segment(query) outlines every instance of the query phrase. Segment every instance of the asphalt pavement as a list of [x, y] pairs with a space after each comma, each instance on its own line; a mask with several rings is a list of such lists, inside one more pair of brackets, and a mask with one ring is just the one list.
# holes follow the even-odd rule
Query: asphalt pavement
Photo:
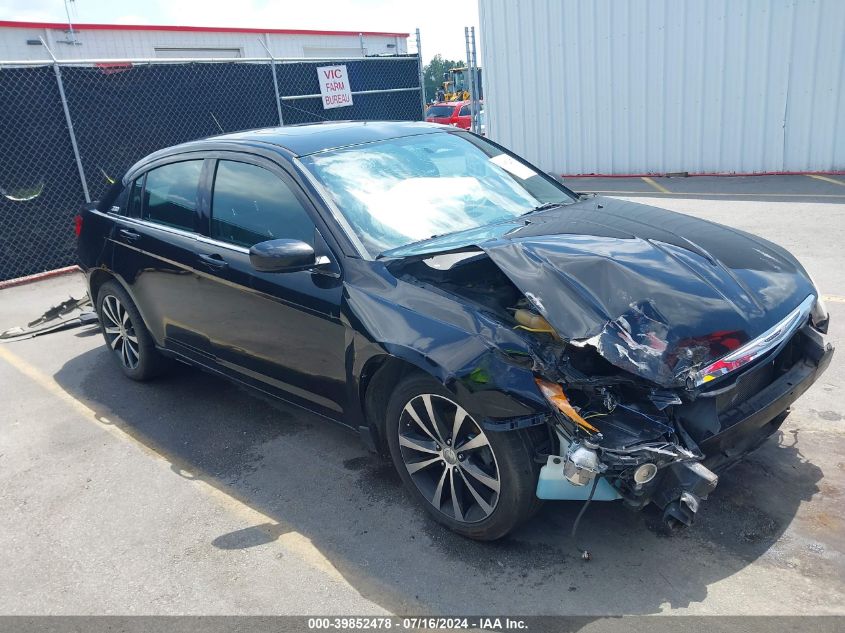
[[[354, 434], [314, 416], [185, 366], [150, 384], [137, 384], [122, 377], [95, 327], [81, 328], [0, 346], [0, 596], [0, 614], [661, 614], [845, 614], [845, 349], [845, 177], [788, 176], [758, 178], [568, 179], [570, 186], [583, 191], [601, 191], [695, 215], [757, 233], [790, 249], [816, 279], [831, 313], [831, 340], [840, 347], [827, 373], [796, 405], [780, 433], [723, 477], [692, 528], [670, 538], [660, 534], [656, 512], [633, 513], [616, 503], [593, 503], [583, 520], [578, 543], [592, 551], [592, 561], [584, 562], [568, 533], [581, 503], [548, 503], [537, 517], [502, 542], [471, 542], [442, 529], [411, 503], [392, 468], [369, 455]], [[0, 330], [27, 322], [62, 300], [85, 291], [79, 274], [0, 291]]]

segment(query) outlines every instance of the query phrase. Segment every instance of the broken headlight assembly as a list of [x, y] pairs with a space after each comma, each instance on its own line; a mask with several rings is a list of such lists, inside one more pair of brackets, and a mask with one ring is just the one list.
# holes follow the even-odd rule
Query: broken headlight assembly
[[[813, 295], [809, 295], [803, 302], [779, 322], [759, 336], [727, 355], [692, 373], [687, 378], [687, 388], [691, 390], [710, 382], [747, 365], [767, 354], [786, 340], [797, 330], [805, 324], [809, 314], [812, 321], [812, 313], [820, 303]], [[821, 311], [827, 316], [826, 312], [822, 306]]]

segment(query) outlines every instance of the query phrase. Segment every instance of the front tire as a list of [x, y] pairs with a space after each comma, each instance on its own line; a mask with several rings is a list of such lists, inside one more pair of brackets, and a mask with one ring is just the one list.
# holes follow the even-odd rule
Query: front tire
[[530, 516], [535, 504], [536, 474], [529, 440], [523, 432], [488, 432], [483, 430], [476, 417], [459, 403], [440, 383], [430, 377], [420, 374], [407, 377], [397, 386], [387, 406], [385, 430], [392, 459], [407, 489], [435, 520], [464, 536], [479, 540], [493, 540], [503, 537]]
[[107, 347], [125, 375], [135, 381], [146, 381], [158, 376], [165, 368], [166, 360], [159, 352], [134, 303], [124, 288], [115, 281], [108, 281], [100, 288], [97, 298], [96, 308]]

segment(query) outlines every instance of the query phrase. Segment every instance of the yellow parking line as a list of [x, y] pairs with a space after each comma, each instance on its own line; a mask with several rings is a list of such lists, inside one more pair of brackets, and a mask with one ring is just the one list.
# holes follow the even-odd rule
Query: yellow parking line
[[845, 303], [845, 297], [841, 296], [824, 294], [822, 296], [822, 300], [826, 302]]
[[4, 360], [15, 369], [72, 409], [84, 419], [123, 441], [129, 441], [147, 455], [164, 462], [180, 473], [201, 491], [250, 525], [271, 524], [274, 532], [279, 533], [278, 542], [310, 566], [344, 583], [349, 584], [337, 569], [308, 538], [291, 527], [253, 508], [225, 490], [204, 480], [193, 471], [192, 465], [178, 457], [171, 455], [137, 430], [126, 425], [118, 419], [111, 418], [97, 411], [71, 395], [59, 385], [53, 377], [46, 374], [9, 350], [8, 346], [0, 345], [0, 360]]
[[[666, 191], [665, 193], [671, 196], [695, 196], [700, 197], [717, 196], [730, 197], [741, 196], [764, 197], [785, 197], [789, 198], [793, 197], [806, 198], [832, 198], [836, 199], [845, 198], [845, 194], [820, 194], [808, 193], [804, 194], [790, 193], [774, 193], [760, 192], [756, 193], [738, 192], [729, 193], [725, 192], [678, 192]], [[598, 190], [580, 189], [580, 191], [585, 192], [614, 195], [653, 195], [660, 192], [629, 191], [631, 190]]]
[[642, 177], [642, 180], [653, 187], [658, 191], [662, 193], [672, 193], [668, 189], [654, 181], [651, 177]]
[[839, 185], [840, 186], [845, 186], [845, 182], [840, 181], [830, 177], [816, 174], [806, 174], [811, 178], [812, 178]]

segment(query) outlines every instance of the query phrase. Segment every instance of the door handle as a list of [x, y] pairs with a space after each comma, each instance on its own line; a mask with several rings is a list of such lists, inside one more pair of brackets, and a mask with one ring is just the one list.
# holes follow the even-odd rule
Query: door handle
[[219, 254], [211, 255], [199, 254], [198, 258], [201, 264], [212, 270], [222, 270], [228, 268], [228, 264]]
[[122, 227], [119, 231], [120, 236], [126, 241], [131, 242], [138, 240], [141, 236], [140, 234], [134, 231]]

